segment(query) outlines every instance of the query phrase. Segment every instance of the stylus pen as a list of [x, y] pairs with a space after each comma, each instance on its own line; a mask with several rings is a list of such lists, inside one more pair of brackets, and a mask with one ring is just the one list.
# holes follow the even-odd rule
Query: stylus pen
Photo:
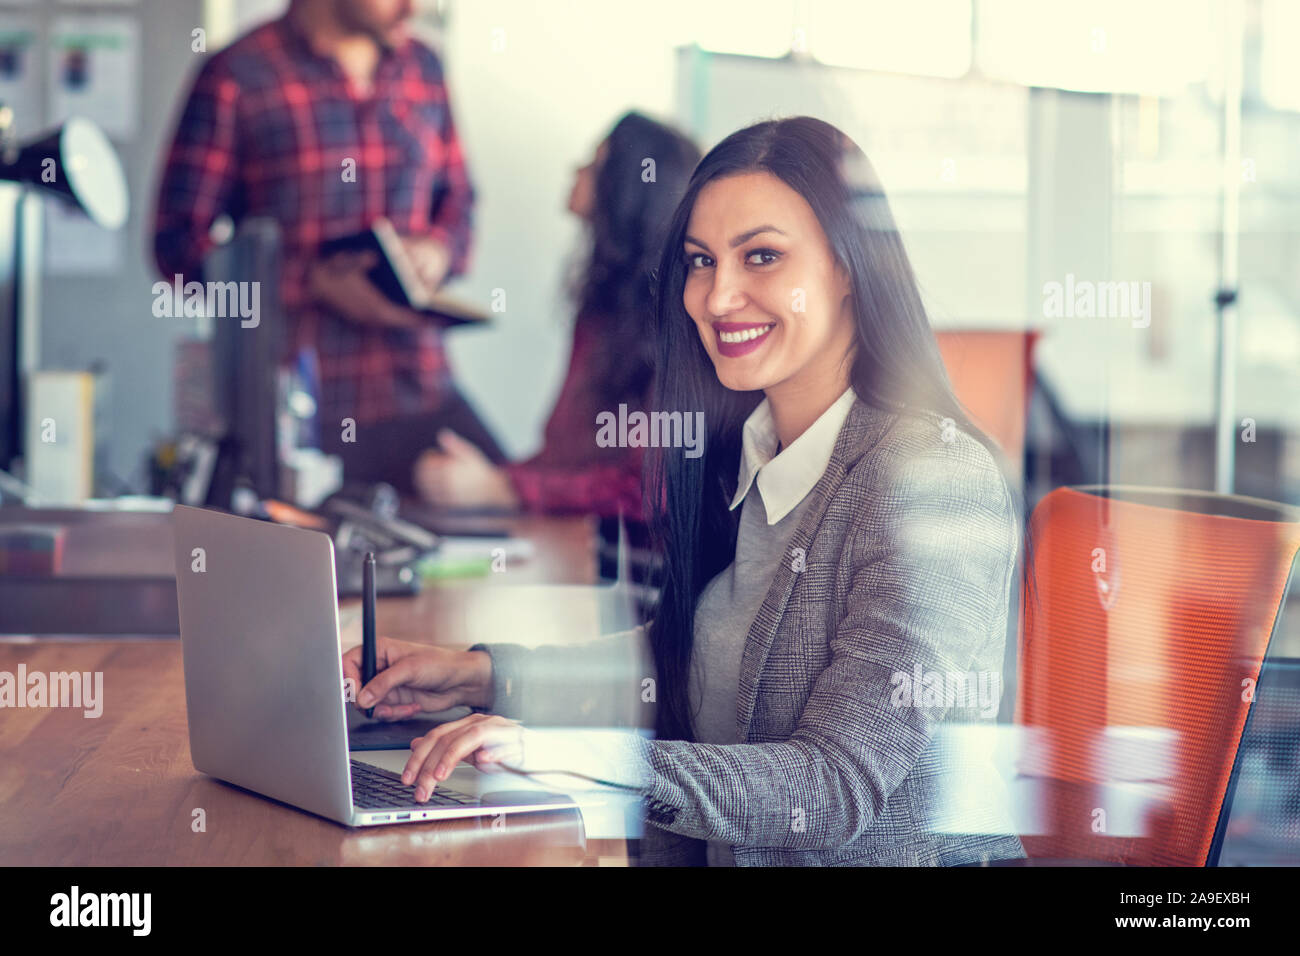
[[[376, 658], [377, 654], [376, 627], [375, 557], [373, 552], [368, 552], [363, 563], [363, 588], [362, 627], [363, 631], [362, 668], [363, 686], [369, 684], [377, 674]], [[374, 707], [366, 709], [366, 717], [373, 717]]]

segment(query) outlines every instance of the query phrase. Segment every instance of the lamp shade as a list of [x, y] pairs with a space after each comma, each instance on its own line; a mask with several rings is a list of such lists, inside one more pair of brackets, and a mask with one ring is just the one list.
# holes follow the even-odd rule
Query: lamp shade
[[127, 219], [129, 195], [125, 179], [116, 151], [100, 129], [90, 120], [74, 116], [55, 130], [44, 133], [0, 157], [0, 178], [56, 193], [75, 204], [100, 226], [109, 229], [119, 229]]

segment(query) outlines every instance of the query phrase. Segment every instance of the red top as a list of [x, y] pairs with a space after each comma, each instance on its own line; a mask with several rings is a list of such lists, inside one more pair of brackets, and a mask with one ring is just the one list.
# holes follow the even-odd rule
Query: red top
[[451, 381], [438, 330], [433, 326], [412, 330], [360, 326], [306, 301], [305, 270], [322, 241], [363, 231], [379, 217], [387, 217], [401, 235], [435, 237], [450, 246], [452, 275], [464, 273], [469, 257], [473, 192], [452, 117], [440, 62], [432, 50], [410, 37], [381, 55], [370, 92], [362, 97], [334, 60], [316, 53], [287, 17], [261, 25], [204, 61], [183, 109], [163, 172], [156, 208], [155, 259], [165, 278], [199, 279], [203, 259], [213, 245], [208, 232], [218, 216], [273, 218], [280, 226], [284, 264], [280, 292], [289, 321], [288, 348], [315, 347], [321, 370], [320, 421], [325, 428], [348, 416], [360, 423], [437, 409]]
[[625, 516], [633, 520], [642, 521], [642, 447], [600, 448], [596, 443], [598, 413], [605, 410], [617, 415], [619, 409], [596, 407], [602, 403], [589, 393], [594, 356], [600, 345], [600, 319], [579, 317], [574, 327], [572, 351], [566, 377], [545, 428], [543, 446], [539, 453], [525, 461], [505, 467], [525, 509], [536, 512], [597, 514], [603, 517]]

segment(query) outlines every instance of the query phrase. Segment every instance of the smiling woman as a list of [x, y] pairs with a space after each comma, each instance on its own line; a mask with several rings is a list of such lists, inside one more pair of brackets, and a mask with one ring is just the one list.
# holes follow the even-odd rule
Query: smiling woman
[[[799, 117], [757, 124], [726, 137], [698, 166], [670, 228], [659, 272], [657, 407], [699, 409], [707, 422], [705, 455], [692, 461], [669, 449], [654, 456], [647, 500], [661, 502], [655, 529], [666, 553], [665, 586], [648, 634], [659, 685], [654, 798], [688, 811], [646, 838], [648, 861], [697, 861], [702, 839], [708, 863], [888, 863], [905, 844], [917, 851], [906, 858], [948, 864], [1024, 853], [1005, 816], [997, 774], [977, 757], [940, 743], [954, 724], [991, 720], [943, 701], [917, 709], [892, 707], [886, 699], [893, 675], [919, 667], [949, 675], [999, 675], [1017, 545], [1016, 496], [999, 471], [996, 447], [971, 423], [953, 396], [904, 248], [871, 163], [843, 133], [818, 119]], [[979, 826], [936, 824], [936, 805], [976, 806]], [[973, 805], [956, 781], [969, 771], [984, 783]]]
[[[870, 166], [848, 138], [824, 122], [804, 117], [757, 124], [723, 140], [698, 165], [671, 222], [658, 273], [656, 407], [704, 415], [703, 455], [661, 445], [654, 453], [645, 501], [666, 560], [659, 606], [647, 627], [587, 644], [531, 650], [508, 644], [477, 645], [419, 686], [441, 686], [458, 673], [473, 674], [475, 714], [416, 741], [406, 774], [427, 791], [462, 759], [527, 772], [563, 770], [639, 791], [648, 809], [640, 860], [643, 864], [838, 865], [949, 865], [1023, 856], [986, 734], [1000, 702], [1002, 660], [1019, 535], [1017, 499], [998, 468], [996, 451], [954, 400], [903, 247]], [[535, 727], [636, 727], [643, 714], [655, 724], [656, 737], [590, 735], [561, 752], [538, 742]], [[939, 691], [984, 687], [982, 694]]]

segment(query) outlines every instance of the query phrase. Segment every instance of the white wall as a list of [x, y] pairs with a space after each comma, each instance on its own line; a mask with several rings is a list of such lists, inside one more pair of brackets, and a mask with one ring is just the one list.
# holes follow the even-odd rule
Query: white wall
[[[450, 5], [444, 54], [453, 105], [478, 193], [473, 269], [456, 290], [486, 305], [494, 288], [505, 289], [507, 309], [491, 330], [454, 333], [448, 337], [451, 358], [463, 387], [513, 455], [533, 450], [567, 362], [570, 307], [563, 293], [563, 273], [581, 238], [579, 224], [564, 208], [575, 168], [584, 163], [618, 116], [633, 107], [667, 119], [674, 100], [673, 34], [684, 22], [659, 8], [638, 13], [635, 5], [598, 0], [571, 0], [562, 4], [511, 0], [474, 0]], [[494, 37], [504, 41], [503, 49], [494, 50]]]

